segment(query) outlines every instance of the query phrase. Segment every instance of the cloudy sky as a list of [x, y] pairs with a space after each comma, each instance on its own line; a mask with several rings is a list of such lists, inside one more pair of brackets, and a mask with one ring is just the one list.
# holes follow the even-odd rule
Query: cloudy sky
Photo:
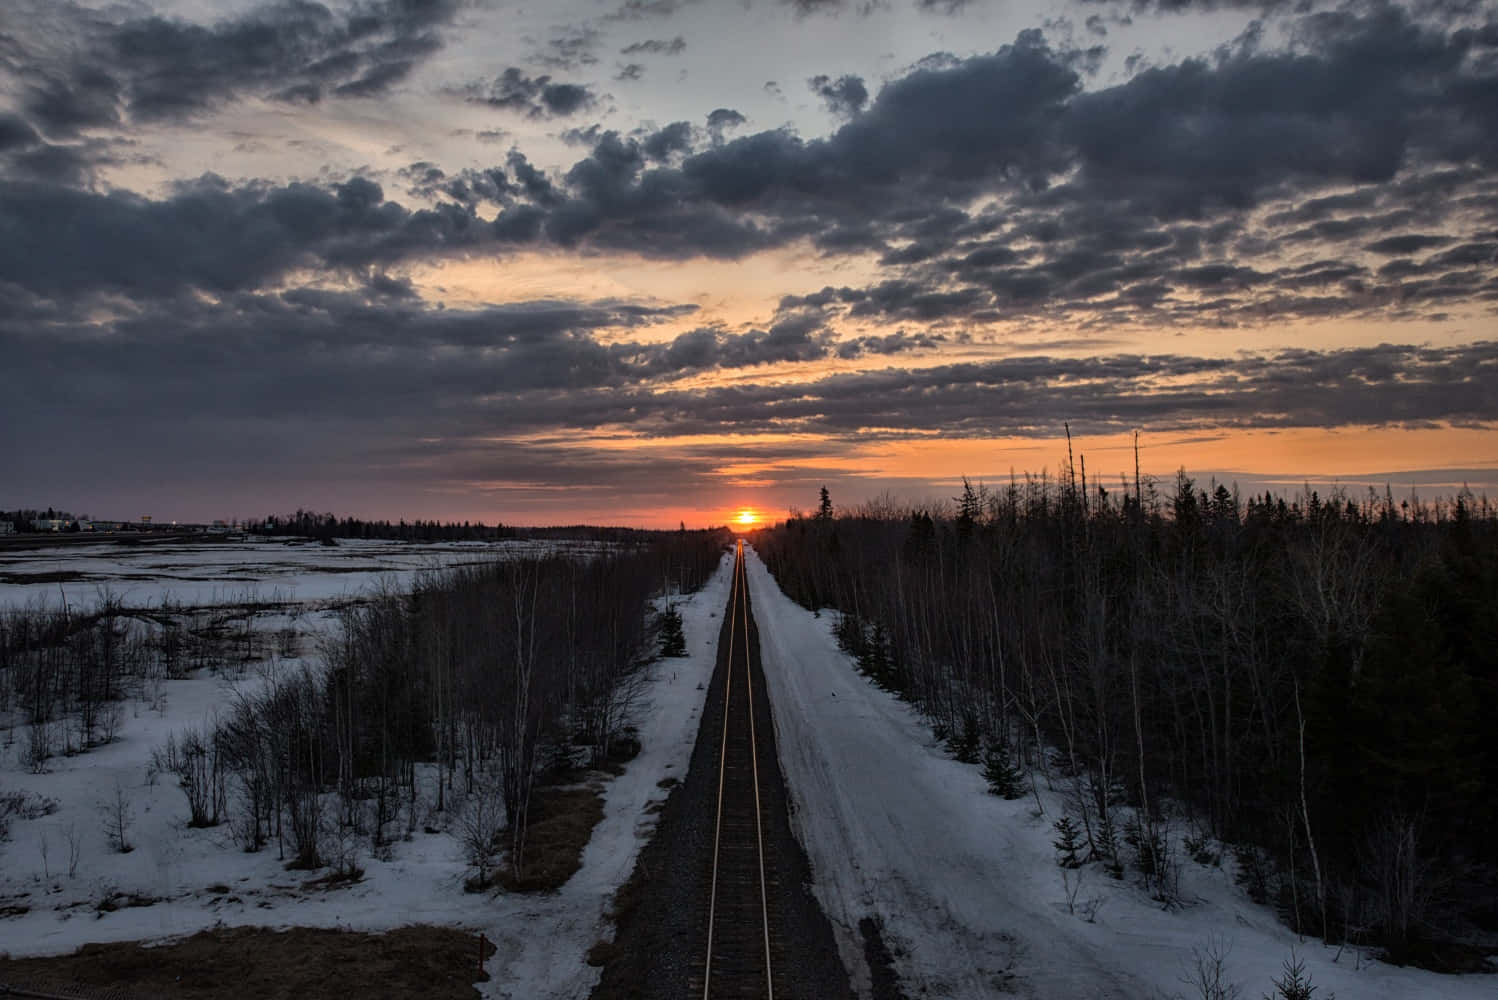
[[575, 0], [518, 4], [492, 0], [4, 0], [0, 35], [0, 506], [53, 504], [102, 516], [210, 519], [308, 507], [361, 515], [653, 524], [722, 522], [736, 508], [811, 507], [823, 482], [847, 505], [889, 491], [900, 497], [951, 496], [961, 475], [993, 483], [1065, 461], [1064, 422], [1106, 483], [1132, 467], [1136, 430], [1146, 471], [1263, 484], [1384, 481], [1430, 493], [1498, 485], [1498, 16], [1492, 0], [1325, 3], [1320, 0]]

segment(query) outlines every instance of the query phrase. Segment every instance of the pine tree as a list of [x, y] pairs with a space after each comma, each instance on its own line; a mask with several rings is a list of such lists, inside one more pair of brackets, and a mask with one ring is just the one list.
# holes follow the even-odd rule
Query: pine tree
[[[1305, 961], [1292, 951], [1291, 957], [1283, 963], [1283, 976], [1273, 981], [1275, 993], [1265, 996], [1262, 1000], [1312, 1000], [1318, 988], [1312, 984], [1312, 977], [1306, 972]], [[1326, 1000], [1335, 1000], [1335, 994], [1329, 994]]]
[[672, 607], [668, 607], [661, 615], [660, 629], [661, 645], [661, 657], [683, 657], [687, 655], [685, 639], [681, 615]]
[[1003, 740], [995, 740], [988, 745], [984, 759], [984, 776], [988, 780], [990, 793], [1001, 796], [1007, 800], [1019, 799], [1025, 792], [1023, 770], [1014, 763], [1008, 743]]
[[1052, 825], [1059, 837], [1052, 843], [1057, 853], [1057, 862], [1060, 867], [1067, 869], [1078, 869], [1083, 863], [1079, 853], [1082, 847], [1082, 834], [1070, 816], [1063, 816]]
[[828, 521], [832, 520], [833, 514], [833, 507], [827, 487], [825, 485], [821, 487], [820, 492], [818, 511], [816, 515], [817, 520], [824, 521]]
[[970, 712], [964, 715], [960, 732], [954, 735], [950, 743], [950, 747], [959, 762], [972, 764], [979, 762], [981, 749], [981, 735], [976, 716]]

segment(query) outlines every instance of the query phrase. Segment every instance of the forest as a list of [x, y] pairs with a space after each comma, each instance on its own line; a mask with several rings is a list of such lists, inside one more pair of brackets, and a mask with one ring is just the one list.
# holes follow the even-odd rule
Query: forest
[[[31, 606], [0, 610], [0, 714], [9, 719], [6, 742], [21, 737], [21, 764], [41, 774], [55, 756], [83, 753], [111, 741], [129, 702], [152, 703], [168, 680], [215, 672], [236, 681], [214, 720], [173, 733], [151, 756], [150, 775], [169, 778], [183, 790], [190, 827], [225, 826], [245, 851], [273, 848], [293, 867], [353, 875], [360, 853], [381, 850], [437, 816], [462, 839], [481, 887], [502, 863], [512, 879], [525, 881], [528, 815], [536, 780], [547, 768], [584, 766], [628, 755], [631, 700], [645, 666], [679, 635], [679, 618], [652, 609], [653, 595], [693, 592], [717, 569], [726, 541], [724, 531], [640, 533], [634, 543], [578, 552], [515, 555], [423, 574], [408, 588], [386, 587], [344, 604], [314, 650], [300, 650], [296, 635], [257, 635], [254, 608], [127, 607], [107, 594], [87, 611]], [[128, 804], [120, 794], [115, 849], [128, 852]]]
[[983, 765], [995, 792], [1015, 798], [1036, 780], [1066, 791], [1067, 815], [1055, 818], [1061, 865], [1096, 864], [1117, 878], [1137, 878], [1164, 907], [1182, 906], [1178, 874], [1185, 863], [1232, 864], [1244, 889], [1304, 935], [1375, 949], [1389, 960], [1449, 971], [1475, 968], [1498, 933], [1498, 743], [1498, 508], [1466, 491], [1432, 503], [1383, 493], [1243, 497], [1221, 484], [1202, 488], [1183, 471], [1164, 489], [1139, 476], [1111, 491], [1068, 462], [1058, 477], [1026, 475], [994, 490], [967, 482], [952, 502], [916, 507], [886, 500], [835, 511], [824, 488], [819, 509], [757, 533], [753, 543], [784, 591], [809, 609], [837, 609], [837, 638], [871, 680], [913, 703], [958, 758]]

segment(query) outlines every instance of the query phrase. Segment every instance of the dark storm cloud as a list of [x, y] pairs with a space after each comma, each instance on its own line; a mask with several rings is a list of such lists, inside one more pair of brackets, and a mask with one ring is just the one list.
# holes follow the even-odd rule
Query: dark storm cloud
[[830, 112], [841, 117], [851, 117], [863, 109], [868, 100], [868, 92], [861, 77], [853, 75], [845, 75], [835, 80], [826, 75], [819, 75], [808, 79], [808, 85], [812, 92], [821, 99]]
[[641, 141], [641, 147], [646, 157], [658, 161], [665, 161], [674, 154], [687, 152], [691, 149], [695, 132], [689, 122], [682, 121], [673, 123], [645, 136]]
[[35, 130], [25, 120], [14, 114], [0, 114], [0, 154], [14, 150], [31, 148], [41, 144], [41, 139]]
[[[1293, 53], [1235, 50], [1213, 59], [1145, 70], [1123, 84], [1084, 92], [1076, 69], [1032, 30], [991, 55], [930, 59], [882, 87], [857, 115], [827, 137], [807, 139], [781, 128], [727, 139], [742, 115], [718, 108], [701, 134], [684, 122], [629, 137], [595, 127], [566, 133], [590, 149], [564, 172], [550, 175], [513, 150], [504, 168], [448, 174], [435, 163], [408, 177], [412, 190], [443, 203], [426, 213], [348, 195], [362, 186], [189, 184], [160, 201], [11, 184], [0, 191], [0, 214], [13, 238], [0, 251], [15, 282], [68, 295], [93, 288], [164, 295], [185, 287], [245, 289], [273, 282], [295, 267], [385, 268], [407, 259], [545, 244], [633, 253], [659, 259], [732, 258], [804, 240], [825, 255], [866, 254], [892, 270], [868, 287], [833, 296], [840, 312], [880, 321], [986, 322], [1045, 311], [1097, 322], [1227, 324], [1281, 317], [1443, 310], [1491, 295], [1493, 208], [1498, 191], [1484, 157], [1498, 154], [1487, 92], [1498, 85], [1498, 31], [1440, 30], [1397, 8], [1374, 6], [1362, 13], [1301, 17]], [[477, 97], [542, 118], [578, 110], [593, 98], [587, 89], [511, 69]], [[7, 119], [0, 160], [38, 154], [34, 127]], [[1337, 264], [1298, 273], [1284, 272], [1286, 251]], [[1378, 258], [1445, 249], [1386, 270]], [[482, 204], [499, 206], [492, 221], [476, 215]]]
[[178, 185], [172, 197], [157, 202], [121, 192], [101, 194], [39, 183], [0, 182], [0, 229], [11, 235], [0, 243], [0, 271], [6, 279], [43, 294], [62, 297], [106, 290], [140, 296], [171, 295], [191, 287], [216, 292], [238, 291], [274, 282], [290, 270], [299, 267], [358, 268], [478, 244], [484, 236], [472, 214], [454, 205], [413, 212], [385, 199], [380, 185], [359, 177], [326, 189], [303, 184], [233, 187], [218, 178], [209, 176]]
[[[76, 54], [62, 64], [33, 58], [22, 106], [28, 118], [49, 135], [70, 135], [83, 128], [117, 124], [125, 120], [181, 119], [246, 94], [291, 101], [315, 101], [325, 96], [362, 97], [383, 93], [443, 46], [439, 32], [458, 10], [457, 0], [365, 0], [340, 13], [308, 0], [281, 0], [208, 26], [160, 16], [111, 19], [105, 14], [69, 5], [52, 7], [70, 22], [69, 49]], [[27, 57], [37, 40], [21, 34], [19, 43]], [[25, 0], [16, 24], [27, 24]]]
[[589, 86], [574, 83], [554, 82], [549, 75], [529, 76], [518, 67], [510, 67], [490, 82], [472, 85], [468, 90], [471, 99], [498, 108], [522, 113], [533, 119], [566, 116], [592, 107], [598, 99]]
[[474, 169], [468, 168], [455, 175], [449, 175], [431, 162], [422, 161], [409, 165], [399, 173], [409, 181], [408, 191], [415, 196], [430, 199], [446, 198], [463, 206], [471, 211], [482, 202], [506, 204], [520, 191], [499, 168]]

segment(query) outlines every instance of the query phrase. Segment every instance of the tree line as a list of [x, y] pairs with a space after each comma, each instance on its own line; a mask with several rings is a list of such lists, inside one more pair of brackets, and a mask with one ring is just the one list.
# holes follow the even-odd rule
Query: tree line
[[1230, 844], [1245, 886], [1303, 933], [1376, 946], [1394, 961], [1460, 968], [1463, 942], [1493, 926], [1498, 888], [1498, 747], [1492, 723], [1498, 708], [1498, 508], [1464, 490], [1451, 499], [1395, 501], [1391, 493], [1242, 497], [1224, 486], [1202, 489], [1183, 470], [1164, 492], [1140, 476], [1112, 492], [1068, 465], [1059, 477], [1025, 476], [996, 491], [971, 484], [950, 504], [904, 506], [886, 499], [834, 514], [824, 492], [817, 513], [759, 532], [754, 544], [785, 591], [808, 608], [837, 608], [839, 640], [873, 679], [916, 704], [963, 760], [986, 759], [995, 788], [1012, 789], [1016, 764], [1065, 791], [1074, 849], [1118, 875], [1133, 867], [1162, 902], [1177, 904], [1182, 853], [1210, 863]]
[[302, 537], [322, 540], [345, 539], [387, 539], [417, 541], [496, 541], [516, 537], [515, 529], [500, 524], [488, 525], [481, 522], [445, 522], [419, 519], [390, 521], [385, 519], [366, 520], [350, 516], [339, 517], [330, 512], [318, 513], [298, 508], [294, 513], [267, 516], [261, 522], [249, 525], [246, 530], [249, 534]]

